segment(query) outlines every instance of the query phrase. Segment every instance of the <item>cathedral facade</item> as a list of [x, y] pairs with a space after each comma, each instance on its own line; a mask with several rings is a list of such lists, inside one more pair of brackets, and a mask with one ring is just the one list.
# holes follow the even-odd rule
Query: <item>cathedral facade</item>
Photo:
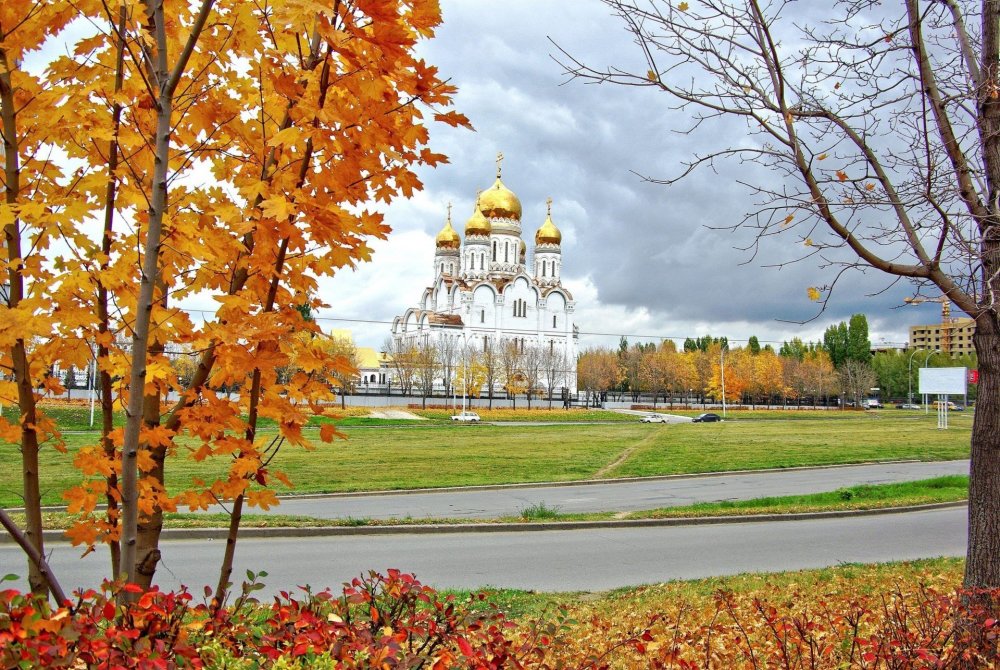
[[522, 233], [522, 207], [518, 198], [501, 180], [501, 154], [497, 162], [497, 177], [493, 185], [479, 194], [472, 216], [465, 223], [462, 237], [452, 224], [450, 204], [444, 228], [436, 235], [433, 268], [433, 283], [424, 290], [418, 304], [393, 320], [392, 337], [398, 346], [428, 346], [450, 341], [455, 349], [467, 351], [474, 355], [489, 347], [514, 346], [521, 352], [533, 352], [551, 370], [558, 365], [559, 375], [541, 375], [539, 392], [547, 392], [550, 382], [554, 396], [565, 389], [570, 393], [576, 393], [577, 332], [573, 320], [575, 304], [571, 294], [561, 283], [562, 259], [561, 247], [562, 235], [552, 219], [552, 202], [549, 198], [547, 218], [536, 229], [530, 255]]

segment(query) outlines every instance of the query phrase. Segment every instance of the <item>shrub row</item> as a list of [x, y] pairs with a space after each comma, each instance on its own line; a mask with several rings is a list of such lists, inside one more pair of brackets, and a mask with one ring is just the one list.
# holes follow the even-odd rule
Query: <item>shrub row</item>
[[626, 616], [594, 615], [584, 622], [573, 621], [565, 608], [534, 622], [512, 623], [481, 594], [461, 603], [438, 594], [409, 575], [391, 571], [353, 580], [341, 593], [303, 591], [298, 597], [284, 591], [269, 604], [255, 602], [250, 595], [258, 587], [251, 572], [242, 596], [230, 608], [194, 603], [190, 593], [137, 592], [106, 585], [99, 591], [83, 591], [59, 608], [13, 590], [0, 591], [0, 668], [228, 668], [234, 670], [257, 668], [597, 668], [620, 667], [671, 668], [837, 668], [892, 669], [998, 667], [998, 623], [992, 614], [1000, 592], [940, 592], [924, 584], [907, 593], [899, 588], [882, 595], [789, 598], [776, 602], [719, 591], [703, 610], [680, 603], [675, 611], [654, 613], [637, 624]]

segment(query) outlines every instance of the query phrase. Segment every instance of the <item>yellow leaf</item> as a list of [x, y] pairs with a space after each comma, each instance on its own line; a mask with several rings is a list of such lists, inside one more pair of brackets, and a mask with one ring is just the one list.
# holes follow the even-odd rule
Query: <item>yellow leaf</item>
[[689, 4], [686, 2], [682, 2], [678, 5], [678, 9], [683, 12], [686, 12], [689, 8]]
[[292, 145], [301, 138], [302, 133], [301, 129], [295, 126], [291, 126], [280, 131], [268, 140], [268, 146], [287, 145]]
[[656, 72], [652, 70], [648, 70], [647, 74], [647, 78], [649, 81], [656, 82], [658, 78], [658, 76]]
[[782, 225], [785, 226], [789, 225], [794, 219], [794, 214], [788, 214], [783, 221]]
[[820, 300], [821, 296], [820, 290], [815, 287], [809, 287], [807, 290], [807, 295], [811, 301], [816, 301]]
[[866, 190], [869, 191], [870, 191], [874, 190], [875, 186], [871, 183], [867, 183], [865, 186]]
[[817, 160], [821, 161], [826, 159], [827, 158], [827, 154], [825, 153], [823, 153], [818, 156], [817, 155]]
[[812, 242], [811, 238], [806, 238], [804, 241], [804, 246], [810, 247], [813, 246], [813, 242]]
[[842, 182], [847, 180], [847, 176], [845, 172], [838, 170], [836, 173], [837, 178]]

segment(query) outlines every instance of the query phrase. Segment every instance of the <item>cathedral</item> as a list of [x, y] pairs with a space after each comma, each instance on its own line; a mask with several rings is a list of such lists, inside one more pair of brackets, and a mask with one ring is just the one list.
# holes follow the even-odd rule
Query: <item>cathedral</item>
[[[552, 383], [554, 396], [564, 390], [576, 394], [577, 332], [572, 320], [575, 304], [569, 291], [562, 286], [562, 235], [552, 219], [552, 201], [550, 197], [546, 218], [536, 230], [530, 258], [527, 245], [522, 236], [522, 208], [519, 198], [501, 181], [501, 163], [503, 156], [498, 154], [496, 182], [489, 188], [480, 192], [473, 213], [464, 225], [464, 236], [460, 236], [452, 225], [450, 204], [444, 228], [436, 235], [432, 285], [425, 289], [419, 303], [393, 320], [392, 338], [399, 345], [430, 345], [449, 339], [458, 347], [480, 352], [492, 344], [503, 346], [511, 342], [522, 352], [533, 348], [551, 367], [556, 360], [561, 374]], [[543, 375], [542, 390], [546, 391], [546, 380]]]

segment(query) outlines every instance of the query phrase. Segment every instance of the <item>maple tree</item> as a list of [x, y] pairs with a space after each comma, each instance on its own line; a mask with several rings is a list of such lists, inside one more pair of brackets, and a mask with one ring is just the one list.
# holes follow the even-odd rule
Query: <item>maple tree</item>
[[[679, 176], [651, 180], [669, 184], [697, 169], [730, 158], [762, 167], [740, 175], [755, 202], [741, 224], [759, 241], [780, 231], [801, 241], [802, 257], [841, 268], [868, 267], [911, 283], [916, 291], [942, 296], [974, 319], [980, 383], [971, 444], [968, 545], [965, 580], [968, 587], [1000, 587], [1000, 348], [1000, 234], [1000, 0], [895, 1], [878, 3], [836, 2], [816, 20], [794, 2], [683, 2], [683, 9], [666, 0], [602, 0], [634, 40], [645, 66], [640, 71], [588, 66], [564, 50], [561, 57], [569, 74], [588, 80], [653, 89], [693, 119], [691, 131], [716, 141], [715, 124], [735, 121], [749, 136], [738, 146], [713, 147], [692, 158]], [[809, 296], [825, 305], [836, 281], [832, 285], [807, 288]]]
[[[4, 134], [4, 269], [9, 289], [0, 319], [0, 363], [11, 377], [0, 382], [0, 398], [17, 400], [23, 421], [15, 425], [0, 418], [2, 438], [21, 442], [28, 524], [23, 535], [42, 553], [37, 452], [44, 440], [59, 446], [58, 431], [37, 408], [37, 388], [61, 391], [59, 380], [44, 377], [54, 362], [82, 367], [96, 354], [102, 387], [103, 439], [74, 455], [83, 480], [66, 494], [71, 512], [82, 514], [69, 536], [84, 547], [107, 541], [112, 548], [112, 571], [148, 588], [158, 563], [162, 514], [181, 505], [194, 509], [230, 501], [230, 535], [216, 596], [225, 597], [242, 506], [274, 504], [268, 482], [284, 477], [272, 462], [284, 444], [310, 446], [301, 428], [334, 395], [328, 381], [351, 370], [350, 358], [301, 333], [319, 333], [301, 307], [322, 307], [317, 280], [370, 257], [369, 240], [390, 232], [372, 205], [421, 188], [413, 168], [447, 160], [427, 148], [426, 116], [454, 125], [468, 122], [447, 107], [455, 90], [413, 52], [417, 41], [431, 37], [441, 15], [432, 0], [255, 4], [231, 0], [204, 0], [193, 4], [75, 2], [9, 2], [0, 7], [0, 103]], [[163, 474], [170, 460], [184, 456], [221, 459], [218, 479], [167, 492]], [[198, 323], [174, 305], [197, 292], [212, 294], [219, 305], [214, 317]], [[73, 42], [36, 72], [23, 69], [24, 58], [50, 38]], [[197, 352], [195, 369], [180, 378], [170, 361], [171, 350]], [[114, 429], [110, 420], [116, 401], [126, 407], [125, 429]], [[28, 562], [33, 590], [46, 588], [36, 562]], [[71, 19], [84, 19], [91, 32], [67, 32]], [[260, 434], [261, 417], [277, 422], [277, 434]], [[277, 372], [294, 362], [295, 372], [280, 381]], [[323, 426], [321, 440], [336, 439], [336, 429]], [[97, 236], [87, 227], [100, 218], [105, 225]], [[220, 391], [240, 387], [236, 399]]]

